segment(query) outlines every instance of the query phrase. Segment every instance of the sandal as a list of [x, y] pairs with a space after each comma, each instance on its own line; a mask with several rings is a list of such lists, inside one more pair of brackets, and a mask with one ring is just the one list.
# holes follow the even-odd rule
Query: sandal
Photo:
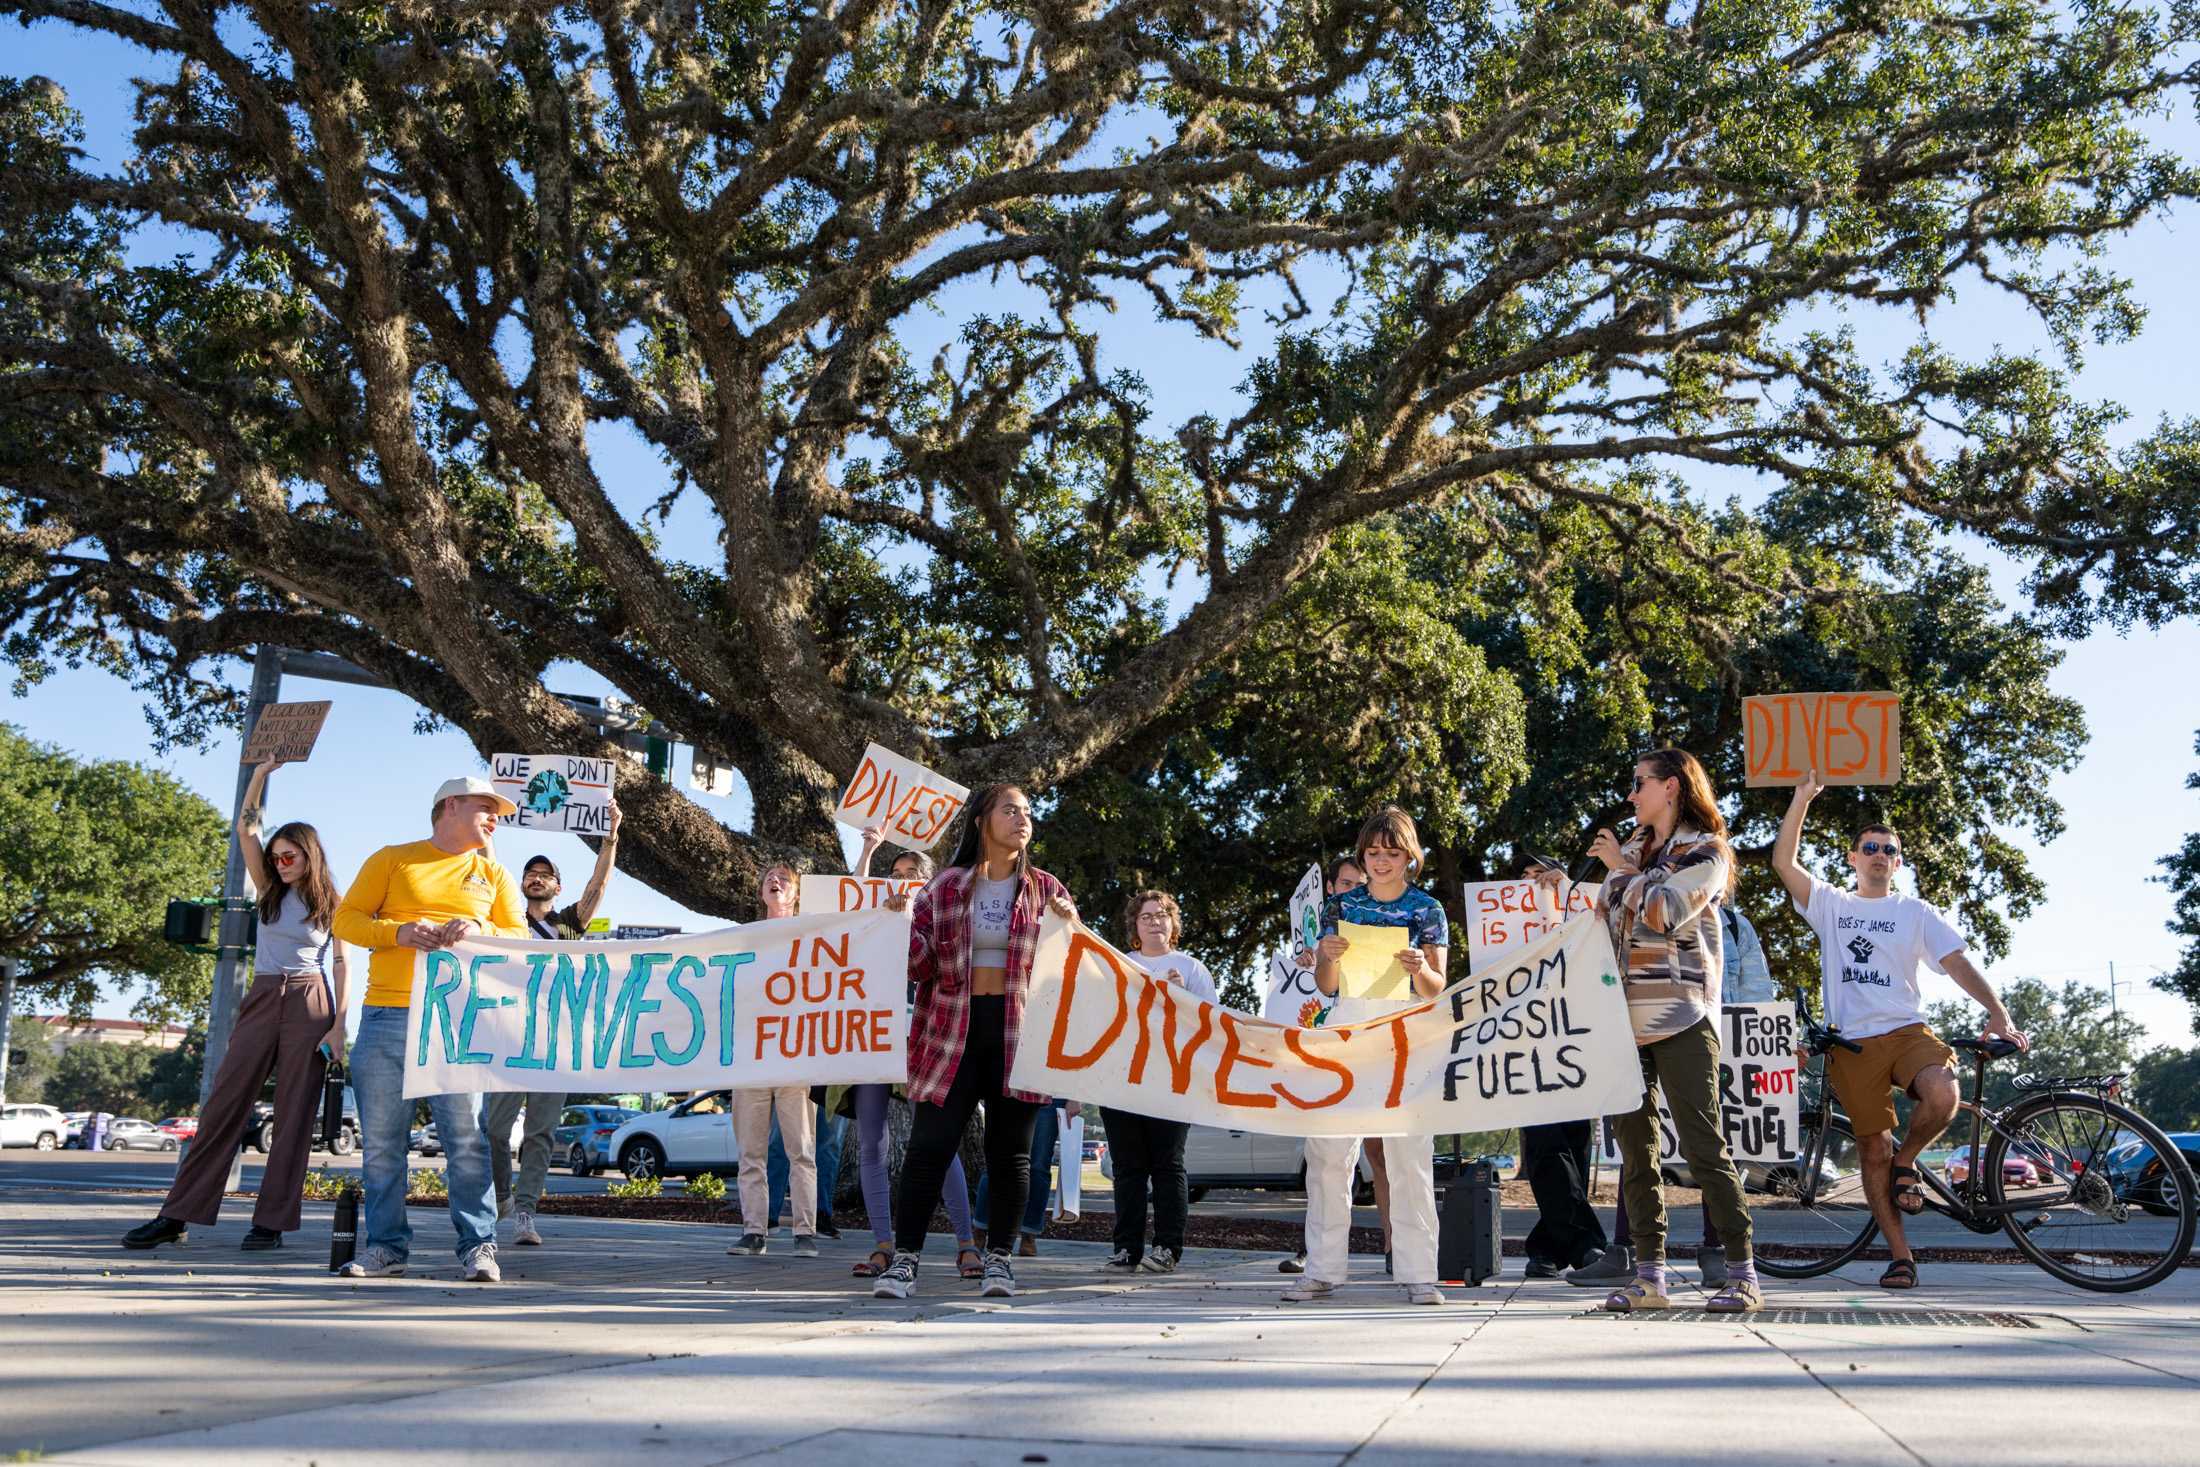
[[1916, 1168], [1905, 1165], [1896, 1165], [1891, 1168], [1891, 1199], [1897, 1210], [1907, 1216], [1919, 1216], [1925, 1209], [1926, 1197]]
[[974, 1245], [963, 1245], [958, 1250], [956, 1262], [959, 1276], [964, 1279], [982, 1279], [985, 1271], [983, 1253]]
[[1763, 1307], [1763, 1297], [1755, 1283], [1744, 1280], [1733, 1280], [1706, 1303], [1707, 1313], [1734, 1313], [1755, 1312]]
[[1919, 1280], [1916, 1265], [1913, 1259], [1895, 1259], [1879, 1278], [1879, 1288], [1890, 1290], [1909, 1290], [1918, 1287]]
[[1644, 1280], [1636, 1278], [1620, 1289], [1608, 1295], [1602, 1306], [1605, 1312], [1626, 1313], [1671, 1308], [1670, 1297], [1655, 1290]]
[[859, 1278], [871, 1278], [881, 1276], [893, 1263], [893, 1249], [881, 1246], [873, 1249], [867, 1258], [858, 1262], [853, 1266], [852, 1275]]

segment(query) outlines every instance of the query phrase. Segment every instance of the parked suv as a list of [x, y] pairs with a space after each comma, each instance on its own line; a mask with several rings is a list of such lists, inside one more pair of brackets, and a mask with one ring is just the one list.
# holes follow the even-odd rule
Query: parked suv
[[[319, 1106], [316, 1107], [314, 1150], [341, 1156], [352, 1155], [359, 1147], [359, 1125], [356, 1101], [353, 1089], [347, 1085], [343, 1092], [343, 1113], [338, 1135], [331, 1139], [320, 1134]], [[273, 1138], [274, 1108], [268, 1101], [255, 1104], [247, 1122], [242, 1143], [245, 1149], [267, 1153]]]
[[67, 1135], [67, 1122], [63, 1112], [54, 1107], [30, 1103], [0, 1106], [0, 1147], [21, 1146], [46, 1151], [60, 1149]]
[[[1199, 1202], [1209, 1189], [1305, 1190], [1305, 1167], [1302, 1138], [1194, 1124], [1189, 1127], [1184, 1158], [1191, 1202]], [[1364, 1204], [1373, 1201], [1372, 1167], [1363, 1150], [1358, 1160], [1354, 1199]], [[1102, 1153], [1102, 1173], [1112, 1181], [1114, 1174], [1112, 1154]]]
[[565, 1107], [553, 1132], [552, 1160], [564, 1165], [576, 1176], [588, 1176], [609, 1166], [612, 1159], [605, 1146], [624, 1124], [643, 1114], [635, 1109], [603, 1104], [583, 1104]]
[[729, 1089], [702, 1092], [671, 1108], [640, 1115], [625, 1123], [603, 1143], [603, 1150], [630, 1180], [650, 1176], [690, 1175], [707, 1171], [723, 1177], [732, 1175], [740, 1157], [732, 1126], [732, 1093]]

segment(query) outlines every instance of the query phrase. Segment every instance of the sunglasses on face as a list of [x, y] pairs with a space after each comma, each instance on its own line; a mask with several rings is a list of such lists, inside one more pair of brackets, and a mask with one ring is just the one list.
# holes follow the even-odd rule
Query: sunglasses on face
[[1661, 777], [1653, 776], [1644, 776], [1638, 773], [1633, 776], [1632, 787], [1633, 792], [1640, 792], [1652, 779]]
[[276, 865], [286, 867], [298, 862], [303, 858], [297, 853], [293, 852], [277, 853], [272, 858]]
[[1899, 857], [1901, 853], [1900, 845], [1893, 843], [1883, 843], [1873, 840], [1865, 840], [1858, 845], [1860, 850], [1866, 857], [1883, 853], [1891, 857]]

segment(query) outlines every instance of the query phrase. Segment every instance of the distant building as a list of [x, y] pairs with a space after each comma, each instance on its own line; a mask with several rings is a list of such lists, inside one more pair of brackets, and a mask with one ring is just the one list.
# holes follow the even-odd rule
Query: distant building
[[172, 1025], [150, 1025], [134, 1020], [95, 1018], [77, 1020], [64, 1016], [34, 1016], [28, 1021], [44, 1025], [51, 1048], [56, 1054], [83, 1043], [145, 1044], [162, 1050], [173, 1050], [181, 1044], [187, 1032], [184, 1028]]

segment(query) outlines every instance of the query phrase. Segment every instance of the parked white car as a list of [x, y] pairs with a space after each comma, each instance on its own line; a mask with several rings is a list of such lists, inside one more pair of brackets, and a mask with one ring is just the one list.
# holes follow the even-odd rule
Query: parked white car
[[0, 1147], [31, 1147], [44, 1152], [59, 1149], [66, 1138], [68, 1127], [64, 1113], [54, 1107], [31, 1102], [0, 1106]]
[[672, 1107], [633, 1117], [602, 1143], [602, 1154], [630, 1180], [648, 1176], [667, 1177], [709, 1172], [730, 1180], [738, 1168], [739, 1152], [732, 1124], [732, 1092], [728, 1090], [703, 1091]]
[[[1194, 1124], [1188, 1130], [1185, 1159], [1191, 1201], [1198, 1202], [1209, 1189], [1304, 1190], [1305, 1170], [1302, 1139]], [[1365, 1189], [1372, 1196], [1372, 1169], [1363, 1150], [1358, 1162], [1357, 1190]], [[1112, 1181], [1115, 1172], [1111, 1147], [1101, 1154], [1102, 1172]]]

